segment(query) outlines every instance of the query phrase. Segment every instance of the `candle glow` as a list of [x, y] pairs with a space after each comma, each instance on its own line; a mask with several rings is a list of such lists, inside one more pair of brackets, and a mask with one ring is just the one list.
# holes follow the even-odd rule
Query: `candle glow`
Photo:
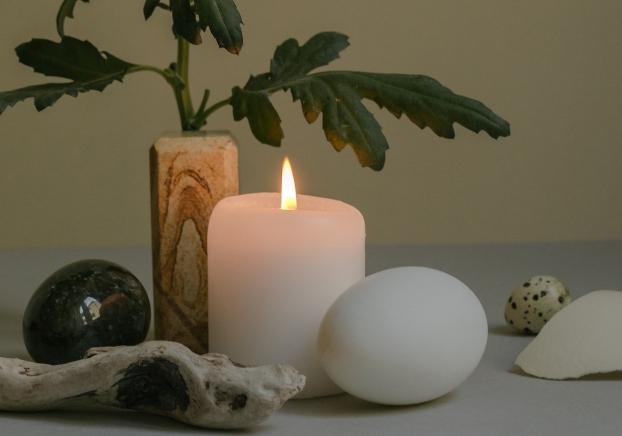
[[283, 162], [282, 173], [281, 200], [281, 210], [297, 210], [297, 199], [295, 183], [291, 166], [289, 159], [286, 157]]

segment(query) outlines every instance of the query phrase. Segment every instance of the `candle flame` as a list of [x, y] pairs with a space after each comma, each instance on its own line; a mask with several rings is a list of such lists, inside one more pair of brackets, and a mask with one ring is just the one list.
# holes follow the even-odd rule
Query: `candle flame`
[[283, 162], [282, 173], [281, 202], [281, 210], [297, 210], [297, 201], [295, 183], [291, 166], [289, 159], [286, 157]]

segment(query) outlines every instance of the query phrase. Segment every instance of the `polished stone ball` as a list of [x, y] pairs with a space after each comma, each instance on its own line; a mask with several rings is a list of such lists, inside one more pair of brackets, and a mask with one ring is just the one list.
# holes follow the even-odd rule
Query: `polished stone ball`
[[23, 320], [23, 332], [26, 348], [35, 361], [52, 364], [58, 364], [81, 359], [89, 348], [103, 346], [134, 345], [144, 341], [149, 328], [151, 312], [149, 300], [144, 288], [137, 278], [124, 268], [111, 262], [99, 260], [83, 260], [68, 265], [55, 272], [39, 286], [27, 306]]

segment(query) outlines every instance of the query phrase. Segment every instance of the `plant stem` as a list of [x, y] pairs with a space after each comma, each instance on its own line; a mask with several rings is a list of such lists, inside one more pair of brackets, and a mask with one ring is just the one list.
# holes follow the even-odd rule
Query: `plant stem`
[[[183, 103], [182, 92], [185, 86], [183, 81], [176, 71], [170, 68], [162, 69], [148, 65], [135, 65], [128, 69], [128, 74], [136, 72], [147, 71], [156, 73], [165, 79], [167, 83], [171, 86], [175, 96], [183, 130], [192, 130], [191, 124], [186, 114], [186, 108]], [[188, 126], [185, 129], [184, 126]]]
[[189, 86], [189, 43], [180, 36], [178, 42], [177, 63], [169, 68], [163, 69], [148, 65], [134, 65], [127, 71], [130, 73], [144, 71], [148, 71], [156, 73], [163, 77], [171, 87], [174, 93], [177, 105], [182, 128], [185, 131], [196, 131], [201, 129], [206, 123], [207, 118], [213, 113], [223, 107], [231, 104], [231, 97], [221, 100], [206, 108], [209, 97], [209, 90], [205, 90], [200, 106], [195, 112], [191, 98]]
[[210, 91], [211, 90], [208, 89], [204, 90], [204, 92], [203, 97], [199, 106], [195, 114], [195, 118], [198, 118], [202, 112], [204, 112], [205, 109], [210, 95]]
[[196, 115], [194, 121], [195, 126], [199, 129], [205, 124], [208, 117], [214, 112], [223, 107], [231, 103], [231, 97], [220, 101], [212, 105], [203, 111], [199, 111]]
[[226, 105], [230, 104], [231, 100], [231, 98], [227, 98], [216, 103], [209, 107], [205, 112], [205, 118], [206, 118], [214, 112], [222, 107], [226, 106]]
[[194, 115], [190, 93], [189, 78], [189, 43], [183, 37], [179, 36], [178, 41], [176, 72], [183, 82], [183, 88], [178, 87], [174, 87], [174, 90], [183, 130], [194, 130], [191, 122]]
[[166, 71], [161, 69], [153, 66], [147, 65], [135, 65], [131, 67], [130, 67], [127, 72], [128, 74], [136, 72], [148, 71], [156, 73], [161, 76], [170, 83], [171, 76], [170, 78]]

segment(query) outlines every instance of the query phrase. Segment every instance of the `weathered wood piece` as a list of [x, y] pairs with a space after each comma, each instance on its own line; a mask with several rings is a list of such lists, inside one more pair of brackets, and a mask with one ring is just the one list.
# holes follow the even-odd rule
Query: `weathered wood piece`
[[199, 354], [208, 352], [207, 230], [211, 213], [218, 200], [239, 192], [237, 147], [232, 136], [225, 132], [166, 134], [157, 140], [150, 153], [152, 220], [152, 231], [155, 337], [159, 339], [180, 342]]
[[304, 387], [305, 378], [287, 364], [245, 368], [233, 363], [228, 357], [220, 354], [196, 355], [181, 344], [163, 341], [153, 341], [134, 346], [95, 348], [88, 351], [86, 359], [59, 365], [39, 364], [18, 359], [0, 358], [0, 411], [38, 411], [62, 408], [65, 404], [82, 405], [88, 402], [166, 416], [191, 425], [208, 428], [244, 428], [261, 423]]

